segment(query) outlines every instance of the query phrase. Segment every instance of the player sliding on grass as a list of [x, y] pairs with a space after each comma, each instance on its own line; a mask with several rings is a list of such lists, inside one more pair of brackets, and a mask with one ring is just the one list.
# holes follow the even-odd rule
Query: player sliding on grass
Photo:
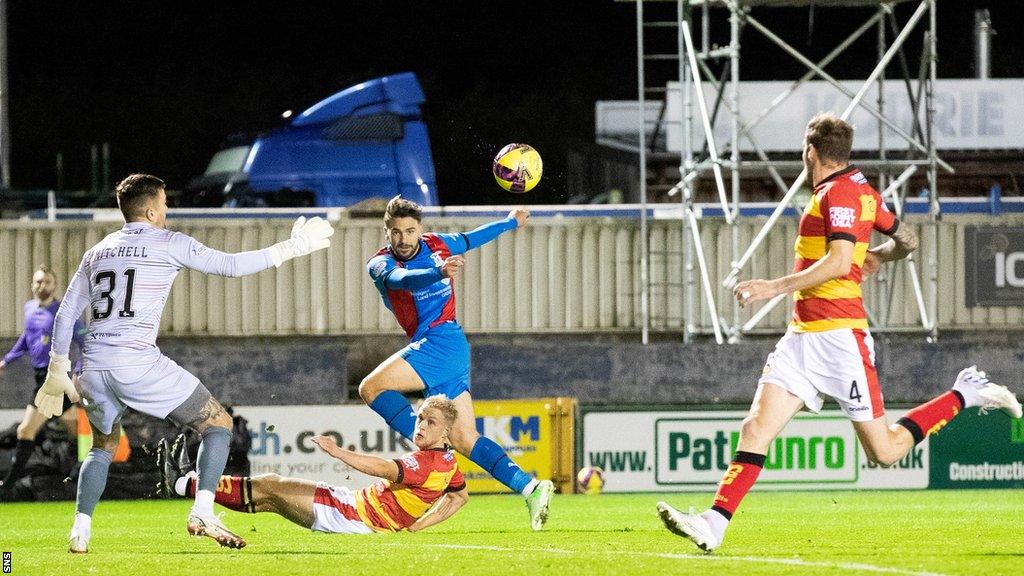
[[74, 323], [88, 306], [91, 316], [84, 343], [80, 393], [92, 428], [93, 446], [82, 465], [79, 477], [75, 518], [70, 537], [69, 552], [87, 553], [91, 530], [91, 517], [106, 484], [109, 466], [119, 441], [121, 416], [126, 407], [197, 430], [202, 437], [198, 458], [199, 482], [194, 504], [186, 522], [190, 534], [208, 536], [224, 546], [243, 548], [245, 541], [227, 529], [213, 511], [214, 491], [226, 464], [231, 439], [232, 419], [197, 378], [161, 353], [155, 342], [163, 309], [176, 274], [185, 267], [206, 273], [235, 277], [252, 274], [328, 246], [333, 230], [322, 218], [296, 220], [289, 239], [262, 250], [232, 254], [212, 250], [187, 235], [165, 229], [167, 207], [164, 183], [154, 176], [135, 174], [124, 179], [115, 190], [126, 224], [86, 251], [55, 318], [47, 378], [34, 400], [39, 412], [48, 418], [62, 413], [65, 396], [77, 402], [80, 395], [67, 375], [71, 367], [68, 354]]
[[[252, 477], [222, 477], [214, 501], [230, 509], [249, 513], [272, 512], [310, 530], [333, 533], [364, 534], [375, 532], [418, 531], [443, 521], [457, 512], [469, 500], [466, 485], [448, 444], [452, 427], [457, 420], [457, 411], [452, 401], [439, 395], [425, 399], [419, 410], [413, 440], [418, 450], [399, 459], [388, 460], [343, 449], [330, 436], [317, 436], [313, 439], [324, 451], [359, 471], [384, 479], [355, 493], [344, 487], [331, 486], [325, 483], [268, 474]], [[187, 460], [183, 441], [172, 450], [163, 439], [159, 450], [163, 491], [189, 497], [196, 491], [196, 476]]]
[[415, 425], [415, 414], [403, 393], [423, 391], [426, 396], [441, 394], [454, 401], [459, 417], [452, 430], [452, 446], [512, 490], [525, 496], [533, 530], [540, 530], [546, 521], [554, 486], [550, 480], [540, 481], [520, 469], [497, 443], [478, 434], [470, 390], [470, 346], [457, 320], [453, 278], [465, 264], [461, 254], [490, 242], [503, 233], [525, 225], [530, 213], [524, 209], [513, 209], [505, 219], [487, 224], [469, 232], [451, 234], [421, 233], [422, 211], [416, 203], [395, 196], [388, 204], [383, 219], [390, 243], [368, 261], [367, 269], [387, 308], [393, 312], [411, 340], [410, 344], [384, 361], [360, 383], [359, 394], [391, 427], [410, 439]]
[[[806, 127], [803, 160], [815, 188], [799, 224], [794, 273], [774, 280], [753, 279], [736, 284], [734, 294], [742, 305], [794, 292], [795, 308], [790, 327], [767, 360], [748, 416], [744, 419], [734, 459], [724, 474], [711, 508], [700, 514], [683, 514], [662, 501], [657, 506], [666, 528], [691, 540], [708, 553], [721, 545], [732, 515], [761, 472], [769, 445], [794, 415], [803, 408], [818, 413], [826, 396], [835, 399], [850, 419], [869, 459], [885, 467], [896, 463], [928, 435], [938, 431], [966, 407], [999, 408], [1016, 419], [1022, 416], [1021, 406], [1010, 390], [992, 383], [973, 366], [960, 372], [951, 391], [911, 410], [891, 427], [884, 416], [883, 399], [874, 363], [873, 345], [862, 301], [861, 276], [875, 272], [882, 262], [906, 258], [919, 244], [913, 229], [897, 220], [859, 170], [848, 164], [854, 130], [850, 125], [829, 113], [815, 116]], [[890, 236], [891, 240], [868, 250], [872, 229]]]

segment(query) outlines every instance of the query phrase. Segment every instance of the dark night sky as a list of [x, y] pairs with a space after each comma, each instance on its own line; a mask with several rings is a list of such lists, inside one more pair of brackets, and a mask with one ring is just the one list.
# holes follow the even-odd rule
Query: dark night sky
[[[633, 3], [536, 1], [372, 2], [273, 3], [14, 0], [8, 2], [9, 76], [13, 185], [23, 188], [55, 186], [54, 154], [64, 152], [66, 186], [85, 189], [89, 181], [89, 143], [110, 141], [112, 180], [137, 170], [162, 175], [175, 189], [200, 172], [227, 134], [272, 125], [284, 109], [300, 109], [341, 88], [375, 76], [411, 69], [419, 75], [428, 99], [426, 111], [443, 203], [508, 203], [490, 177], [490, 158], [507, 142], [530, 142], [545, 158], [545, 180], [528, 202], [564, 202], [564, 177], [559, 168], [568, 149], [585, 150], [593, 141], [593, 113], [596, 99], [636, 99], [635, 13]], [[995, 28], [993, 76], [1024, 77], [1023, 18], [1017, 1], [939, 0], [940, 77], [971, 77], [973, 10], [990, 8]], [[753, 14], [815, 59], [827, 53], [851, 26], [857, 26], [871, 13], [864, 9], [817, 9], [810, 35], [807, 9], [757, 9]], [[743, 79], [791, 79], [803, 72], [792, 59], [767, 44], [755, 30], [743, 32]], [[876, 61], [874, 33], [868, 33], [851, 54], [828, 68], [839, 78], [864, 78]], [[904, 20], [917, 4], [900, 4], [896, 11]], [[717, 11], [716, 33], [726, 30], [722, 11]], [[919, 34], [909, 45], [920, 46]]]

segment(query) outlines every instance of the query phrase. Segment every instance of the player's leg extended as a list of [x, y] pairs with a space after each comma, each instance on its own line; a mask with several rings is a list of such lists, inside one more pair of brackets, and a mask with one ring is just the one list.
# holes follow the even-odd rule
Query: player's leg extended
[[526, 499], [531, 518], [531, 525], [534, 530], [540, 530], [546, 521], [550, 502], [554, 487], [550, 480], [540, 481], [522, 470], [508, 455], [504, 449], [492, 440], [477, 433], [475, 416], [470, 391], [464, 391], [452, 400], [458, 412], [457, 420], [453, 426], [451, 436], [453, 447], [512, 490], [521, 493]]
[[76, 513], [69, 544], [69, 553], [86, 553], [91, 535], [91, 518], [105, 487], [111, 462], [118, 445], [121, 433], [120, 425], [113, 426], [109, 434], [105, 434], [92, 424], [93, 445], [80, 468], [77, 488], [76, 503]]
[[34, 406], [27, 405], [23, 418], [16, 431], [17, 443], [10, 470], [2, 482], [2, 487], [5, 492], [10, 490], [15, 482], [22, 477], [25, 465], [34, 450], [38, 433], [45, 421], [45, 417], [36, 410]]
[[526, 473], [511, 459], [503, 448], [492, 440], [478, 434], [470, 391], [464, 391], [453, 399], [458, 415], [450, 436], [455, 449], [467, 457], [513, 491], [528, 495], [533, 489], [537, 482], [532, 476]]
[[972, 366], [960, 372], [951, 390], [911, 410], [895, 424], [888, 425], [884, 416], [868, 422], [853, 422], [854, 427], [869, 459], [883, 466], [889, 466], [899, 461], [917, 444], [949, 423], [959, 412], [968, 407], [999, 408], [1015, 419], [1021, 417], [1021, 407], [1014, 394], [1005, 387], [990, 382], [984, 373]]
[[749, 414], [743, 421], [735, 457], [725, 474], [716, 495], [714, 509], [729, 519], [746, 493], [754, 483], [761, 470], [769, 446], [795, 414], [803, 408], [804, 402], [798, 397], [782, 387], [770, 382], [764, 382], [758, 386]]
[[359, 394], [369, 407], [379, 414], [389, 426], [411, 441], [416, 422], [415, 412], [403, 393], [422, 391], [426, 387], [419, 375], [403, 355], [405, 348], [387, 359], [378, 366], [360, 383]]
[[251, 503], [255, 512], [269, 512], [277, 514], [304, 528], [312, 528], [314, 521], [313, 504], [317, 486], [315, 482], [299, 478], [283, 477], [276, 474], [265, 474], [250, 478], [251, 486]]
[[711, 508], [701, 514], [683, 514], [666, 503], [660, 502], [657, 508], [667, 528], [676, 534], [687, 537], [708, 553], [721, 544], [730, 520], [747, 492], [751, 489], [761, 472], [769, 445], [791, 419], [804, 405], [804, 401], [781, 386], [768, 382], [762, 382], [758, 387], [748, 415], [743, 421], [736, 452], [720, 483]]
[[92, 448], [84, 460], [79, 472], [76, 501], [76, 513], [70, 536], [69, 551], [73, 553], [87, 553], [91, 534], [91, 516], [105, 488], [109, 467], [121, 437], [120, 418], [125, 406], [106, 386], [107, 372], [89, 371], [83, 374], [80, 380], [82, 396], [88, 403], [86, 410], [92, 433]]
[[238, 548], [246, 546], [244, 540], [226, 528], [213, 512], [213, 504], [216, 490], [228, 458], [231, 438], [232, 419], [203, 385], [199, 384], [195, 388], [191, 396], [168, 414], [168, 418], [174, 422], [191, 426], [199, 432], [202, 437], [197, 460], [198, 481], [194, 504], [188, 519], [187, 527], [190, 534], [209, 536], [223, 546]]
[[[272, 473], [252, 477], [222, 476], [215, 491], [215, 502], [234, 511], [249, 513], [267, 512], [277, 514], [305, 528], [312, 528], [314, 521], [313, 504], [317, 486], [315, 482], [303, 479], [284, 477]], [[197, 477], [193, 471], [174, 482], [176, 493], [180, 496], [192, 496], [196, 493]]]

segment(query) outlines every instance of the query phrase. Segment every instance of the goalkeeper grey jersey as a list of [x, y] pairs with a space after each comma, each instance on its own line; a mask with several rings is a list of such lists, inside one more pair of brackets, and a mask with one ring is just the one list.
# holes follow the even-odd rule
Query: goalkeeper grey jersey
[[106, 237], [86, 252], [70, 283], [54, 322], [53, 351], [58, 354], [68, 354], [74, 321], [85, 310], [88, 323], [83, 350], [83, 370], [102, 370], [154, 364], [161, 356], [156, 340], [162, 313], [175, 277], [185, 267], [207, 273], [235, 277], [255, 273], [273, 266], [268, 249], [234, 254], [228, 254], [209, 248], [188, 235], [151, 226], [147, 223], [133, 222]]

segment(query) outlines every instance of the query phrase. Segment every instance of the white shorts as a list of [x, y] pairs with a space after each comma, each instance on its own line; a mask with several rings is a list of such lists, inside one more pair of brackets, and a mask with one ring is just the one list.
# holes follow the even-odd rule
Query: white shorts
[[357, 511], [354, 493], [348, 488], [330, 485], [324, 482], [318, 482], [313, 501], [314, 522], [311, 529], [315, 531], [330, 533], [355, 534], [369, 534], [375, 532], [362, 521]]
[[80, 379], [83, 396], [86, 400], [85, 409], [91, 424], [104, 434], [110, 434], [119, 421], [126, 406], [142, 413], [162, 419], [188, 399], [200, 384], [199, 379], [165, 356], [161, 356], [157, 362], [149, 366], [129, 367], [110, 370], [87, 370], [82, 372]]
[[876, 419], [884, 414], [883, 399], [874, 363], [873, 339], [868, 331], [859, 329], [838, 329], [822, 332], [786, 332], [768, 358], [758, 384], [769, 382], [779, 386], [801, 399], [809, 410], [816, 413], [821, 410], [825, 396], [833, 398], [852, 421], [862, 422]]

